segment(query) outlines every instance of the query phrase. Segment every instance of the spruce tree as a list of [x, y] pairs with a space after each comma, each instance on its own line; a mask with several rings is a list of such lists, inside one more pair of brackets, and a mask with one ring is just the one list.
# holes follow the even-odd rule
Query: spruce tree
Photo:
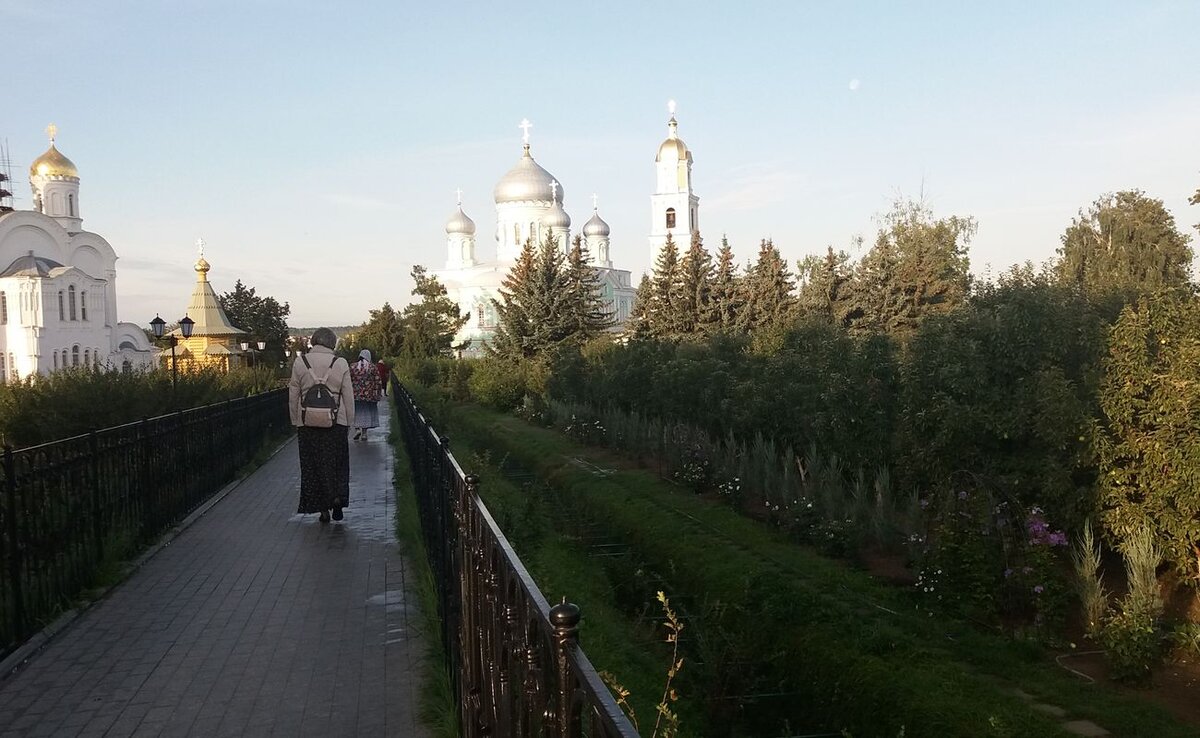
[[680, 264], [676, 309], [679, 321], [679, 329], [681, 336], [698, 337], [710, 333], [715, 320], [712, 302], [712, 286], [714, 271], [711, 256], [704, 247], [702, 239], [698, 232], [693, 232], [691, 243]]
[[411, 293], [421, 299], [404, 308], [400, 320], [404, 331], [403, 350], [407, 355], [418, 357], [450, 356], [453, 338], [468, 320], [468, 314], [460, 312], [458, 305], [449, 299], [446, 289], [435, 276], [429, 276], [424, 266], [416, 265], [411, 272], [415, 285]]
[[635, 294], [626, 330], [629, 335], [636, 338], [647, 338], [652, 334], [649, 320], [650, 310], [653, 299], [653, 283], [650, 274], [643, 274]]
[[535, 275], [537, 256], [532, 239], [527, 239], [516, 262], [501, 284], [499, 300], [492, 300], [499, 321], [492, 337], [485, 347], [489, 355], [511, 358], [523, 358], [529, 356], [532, 335], [531, 312], [536, 301]]
[[844, 251], [836, 251], [830, 246], [824, 256], [810, 255], [798, 263], [800, 286], [798, 290], [798, 307], [800, 315], [806, 317], [810, 316], [839, 325], [845, 325], [851, 308], [852, 270], [849, 264], [849, 255]]
[[731, 332], [736, 329], [738, 317], [742, 306], [741, 294], [737, 269], [727, 237], [723, 236], [721, 246], [718, 252], [712, 283], [711, 298], [713, 323], [710, 327], [713, 332]]
[[742, 330], [752, 331], [789, 322], [796, 317], [796, 299], [793, 293], [794, 281], [786, 263], [771, 240], [761, 240], [758, 258], [742, 281], [743, 287], [742, 293], [746, 302], [739, 325]]
[[602, 286], [598, 270], [592, 265], [589, 250], [580, 236], [576, 236], [568, 253], [566, 264], [567, 302], [565, 307], [573, 340], [581, 343], [598, 336], [614, 325], [614, 311], [610, 300], [606, 301], [602, 292]]
[[678, 248], [669, 232], [654, 265], [652, 284], [652, 296], [647, 308], [647, 322], [650, 334], [656, 337], [675, 339], [681, 334], [678, 310], [680, 279], [680, 269]]

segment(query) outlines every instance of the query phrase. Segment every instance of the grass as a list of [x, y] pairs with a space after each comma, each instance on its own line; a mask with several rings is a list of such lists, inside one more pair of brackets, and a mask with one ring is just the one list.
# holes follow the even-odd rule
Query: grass
[[459, 738], [459, 713], [443, 650], [433, 574], [429, 567], [422, 539], [420, 522], [412, 483], [410, 461], [394, 426], [388, 439], [394, 450], [394, 484], [396, 499], [395, 525], [397, 537], [408, 556], [419, 602], [421, 631], [426, 654], [422, 667], [424, 677], [419, 697], [419, 717], [436, 738]]
[[[1193, 736], [1196, 732], [1154, 707], [1102, 685], [1086, 685], [1054, 667], [1042, 649], [914, 610], [910, 596], [793, 544], [771, 529], [690, 495], [607, 452], [583, 447], [556, 433], [474, 406], [446, 406], [457, 448], [473, 443], [528, 469], [550, 485], [555, 503], [570, 506], [603, 525], [614, 538], [629, 543], [646, 566], [652, 567], [704, 616], [695, 625], [700, 632], [689, 648], [706, 662], [681, 689], [710, 687], [707, 713], [711, 721], [717, 681], [742, 695], [787, 694], [786, 700], [750, 699], [755, 716], [728, 719], [748, 734], [771, 735], [783, 729], [846, 729], [857, 735], [961, 735], [1038, 736], [1065, 735], [1057, 721], [1037, 712], [1010, 691], [1015, 687], [1066, 709], [1072, 719], [1090, 719], [1122, 736]], [[616, 471], [600, 476], [570, 460], [578, 458]], [[728, 683], [740, 671], [742, 683]]]

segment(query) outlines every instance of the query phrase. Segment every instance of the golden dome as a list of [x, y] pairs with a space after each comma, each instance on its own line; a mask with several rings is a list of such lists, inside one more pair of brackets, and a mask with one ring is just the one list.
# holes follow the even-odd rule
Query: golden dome
[[210, 264], [201, 256], [195, 264], [194, 269], [202, 278], [205, 276], [210, 269]]
[[66, 157], [51, 143], [49, 149], [31, 163], [30, 176], [59, 177], [67, 177], [78, 178], [78, 171], [75, 165]]
[[667, 137], [660, 146], [656, 158], [656, 162], [662, 162], [664, 157], [681, 161], [686, 160], [691, 161], [691, 154], [686, 145], [677, 135], [677, 122], [673, 115], [668, 123], [669, 132]]

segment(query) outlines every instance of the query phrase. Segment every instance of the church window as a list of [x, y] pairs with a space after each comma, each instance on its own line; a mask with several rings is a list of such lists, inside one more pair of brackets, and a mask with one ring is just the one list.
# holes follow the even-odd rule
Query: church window
[[68, 353], [66, 349], [63, 349], [61, 353], [62, 359], [61, 364], [62, 368], [66, 368], [68, 365]]
[[82, 292], [80, 297], [81, 315], [81, 320], [88, 321], [87, 308], [87, 292]]
[[68, 298], [69, 316], [71, 321], [77, 321], [77, 303], [76, 290], [74, 285], [68, 286]]
[[80, 348], [78, 345], [74, 345], [71, 350], [71, 366], [78, 366], [80, 362]]
[[75, 199], [74, 194], [68, 194], [68, 204], [69, 214], [71, 217], [75, 217]]
[[6, 292], [0, 292], [0, 324], [8, 324], [8, 304]]
[[128, 374], [132, 372], [132, 365], [129, 359], [124, 359], [122, 362], [122, 373]]
[[60, 322], [65, 320], [64, 299], [64, 293], [60, 290], [58, 293], [58, 308]]
[[53, 351], [52, 353], [53, 369], [56, 370], [59, 368], [59, 356], [57, 351]]
[[666, 211], [665, 228], [671, 229], [676, 227], [676, 212], [674, 208], [668, 208]]
[[0, 353], [0, 382], [8, 382], [7, 369], [7, 364], [6, 357]]
[[521, 243], [520, 232], [518, 224], [514, 223], [513, 228], [514, 244], [520, 247]]
[[91, 352], [89, 348], [85, 348], [83, 352], [83, 363], [85, 367], [91, 363]]
[[56, 216], [62, 213], [61, 195], [57, 192], [51, 193], [50, 202], [51, 215]]
[[17, 365], [14, 354], [10, 353], [8, 355], [9, 378], [14, 381], [20, 380], [19, 374], [17, 369]]

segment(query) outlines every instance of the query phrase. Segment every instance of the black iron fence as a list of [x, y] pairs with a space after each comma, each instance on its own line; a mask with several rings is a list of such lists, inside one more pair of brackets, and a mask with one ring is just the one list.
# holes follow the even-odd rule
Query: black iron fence
[[3, 489], [0, 495], [0, 657], [5, 656], [70, 604], [95, 580], [100, 564], [155, 538], [221, 488], [259, 451], [267, 437], [289, 429], [286, 388], [166, 415], [19, 450], [3, 449]]
[[465, 474], [443, 438], [439, 436], [408, 393], [393, 377], [393, 396], [400, 418], [401, 432], [410, 458], [425, 546], [437, 588], [443, 643], [460, 710], [462, 733], [466, 738], [523, 736], [621, 738], [638, 736], [636, 731], [621, 711], [578, 644], [580, 608], [565, 601], [551, 608], [478, 495], [479, 478]]

